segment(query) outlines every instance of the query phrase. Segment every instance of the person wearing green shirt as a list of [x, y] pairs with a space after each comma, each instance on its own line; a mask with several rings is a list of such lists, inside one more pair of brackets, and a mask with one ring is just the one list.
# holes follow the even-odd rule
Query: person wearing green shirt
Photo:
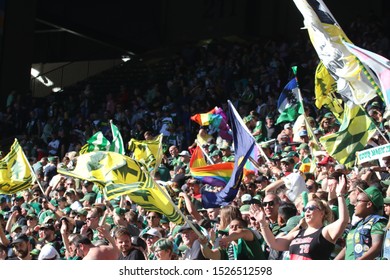
[[372, 260], [380, 256], [383, 242], [384, 229], [387, 222], [386, 218], [377, 214], [383, 209], [384, 201], [381, 191], [375, 186], [371, 186], [358, 194], [355, 209], [355, 215], [360, 218], [360, 221], [353, 225], [347, 236], [345, 251], [342, 251], [337, 257], [337, 259], [341, 259], [343, 255], [345, 260]]
[[225, 162], [234, 162], [235, 160], [235, 158], [231, 150], [231, 147], [229, 145], [225, 145], [220, 148], [220, 149], [222, 152], [223, 158], [222, 156], [222, 161]]

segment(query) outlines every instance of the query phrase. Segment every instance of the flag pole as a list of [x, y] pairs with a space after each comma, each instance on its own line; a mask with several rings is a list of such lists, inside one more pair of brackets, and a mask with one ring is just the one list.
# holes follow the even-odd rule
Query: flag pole
[[[152, 180], [159, 190], [166, 198], [172, 205], [177, 212], [191, 228], [199, 237], [203, 237], [204, 235], [195, 228], [195, 227], [182, 212], [172, 200], [172, 198], [168, 195], [166, 191], [162, 189], [160, 185], [156, 182], [153, 176], [151, 176]], [[148, 173], [144, 166], [141, 167], [141, 168], [143, 172]]]
[[45, 195], [45, 191], [44, 191], [42, 186], [37, 177], [25, 154], [23, 149], [20, 145], [17, 139], [15, 137], [15, 139], [20, 147], [23, 156], [25, 161], [27, 162], [27, 166], [28, 166], [32, 175], [33, 178], [34, 176], [34, 181], [36, 181], [43, 194], [49, 203], [49, 200], [47, 196]]

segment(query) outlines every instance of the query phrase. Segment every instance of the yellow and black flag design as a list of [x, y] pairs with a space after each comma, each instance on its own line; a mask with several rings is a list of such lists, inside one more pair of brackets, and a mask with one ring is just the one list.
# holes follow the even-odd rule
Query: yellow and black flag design
[[16, 138], [13, 144], [10, 149], [10, 151], [4, 158], [0, 160], [0, 193], [5, 194], [14, 194], [25, 189], [30, 188], [33, 182], [32, 174], [30, 165], [26, 158], [22, 149]]
[[122, 195], [128, 195], [133, 202], [141, 206], [147, 210], [158, 212], [165, 215], [170, 221], [178, 224], [182, 223], [182, 219], [179, 213], [176, 212], [170, 200], [166, 197], [165, 190], [158, 187], [144, 165], [137, 161], [128, 157], [114, 152], [98, 151], [85, 154], [78, 157], [76, 166], [74, 170], [70, 171], [63, 169], [58, 169], [58, 172], [65, 175], [93, 182], [103, 188], [107, 199], [110, 200]]

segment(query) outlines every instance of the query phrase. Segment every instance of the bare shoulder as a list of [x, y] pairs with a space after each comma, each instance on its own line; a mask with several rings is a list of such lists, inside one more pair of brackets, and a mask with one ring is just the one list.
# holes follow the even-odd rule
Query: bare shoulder
[[118, 251], [116, 250], [111, 246], [104, 246], [105, 245], [102, 246], [91, 248], [87, 255], [82, 259], [84, 260], [118, 260], [119, 256]]

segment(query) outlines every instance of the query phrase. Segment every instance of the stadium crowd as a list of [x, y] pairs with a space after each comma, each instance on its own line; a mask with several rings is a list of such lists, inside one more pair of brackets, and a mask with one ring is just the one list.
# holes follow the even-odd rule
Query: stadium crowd
[[[72, 95], [54, 93], [44, 100], [12, 92], [8, 96], [5, 109], [0, 116], [1, 130], [5, 136], [12, 132], [22, 136], [18, 139], [36, 175], [36, 181], [29, 188], [12, 195], [0, 194], [0, 260], [79, 260], [83, 259], [126, 260], [192, 260], [215, 259], [229, 260], [256, 259], [284, 260], [289, 259], [319, 259], [323, 260], [344, 259], [390, 259], [390, 235], [388, 217], [390, 213], [390, 156], [351, 168], [339, 163], [324, 151], [312, 153], [313, 142], [304, 124], [294, 131], [294, 121], [275, 124], [278, 118], [277, 99], [291, 76], [290, 66], [298, 66], [298, 78], [302, 93], [305, 112], [316, 138], [338, 131], [340, 124], [330, 110], [315, 107], [313, 78], [318, 58], [307, 37], [303, 35], [293, 40], [258, 40], [243, 42], [215, 41], [207, 45], [188, 47], [171, 60], [174, 76], [163, 83], [150, 83], [138, 88], [128, 88], [124, 83], [119, 89], [104, 96], [95, 94], [93, 84], [88, 84], [82, 92]], [[132, 140], [151, 140], [163, 134], [163, 159], [153, 178], [164, 186], [186, 217], [185, 224], [174, 224], [159, 212], [146, 211], [125, 195], [108, 201], [100, 189], [94, 182], [80, 180], [58, 173], [57, 168], [74, 169], [82, 146], [97, 132], [101, 131], [107, 139], [112, 139], [110, 120], [118, 127], [125, 144]], [[204, 208], [202, 201], [202, 189], [214, 189], [192, 175], [189, 162], [196, 146], [200, 145], [203, 151], [214, 163], [235, 162], [235, 145], [219, 136], [218, 132], [207, 126], [201, 126], [190, 119], [193, 115], [210, 111], [216, 106], [229, 111], [227, 99], [231, 101], [265, 155], [255, 159], [255, 170], [245, 169], [235, 198], [223, 207]], [[367, 20], [357, 18], [345, 31], [355, 44], [390, 58], [389, 39], [381, 22], [372, 17]], [[389, 139], [390, 125], [384, 114], [385, 110], [382, 100], [376, 97], [365, 108], [382, 132], [369, 140], [366, 148], [385, 144]], [[292, 186], [299, 186], [304, 191], [296, 195], [290, 193]], [[315, 157], [317, 165], [309, 166]], [[8, 152], [2, 150], [1, 158]]]

